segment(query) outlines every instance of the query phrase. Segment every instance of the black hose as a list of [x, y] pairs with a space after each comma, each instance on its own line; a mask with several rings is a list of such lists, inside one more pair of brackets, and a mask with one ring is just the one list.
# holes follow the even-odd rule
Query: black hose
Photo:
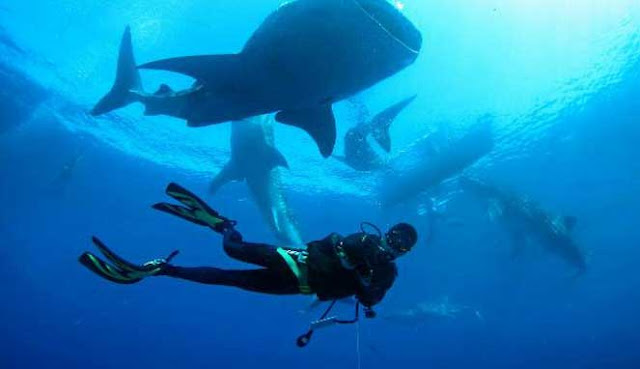
[[[296, 341], [296, 345], [301, 348], [303, 348], [307, 346], [311, 340], [314, 331], [313, 327], [305, 333], [299, 336]], [[360, 304], [359, 300], [355, 306], [355, 315], [353, 319], [349, 320], [333, 320], [337, 324], [353, 324], [359, 321]], [[329, 314], [335, 305], [338, 300], [333, 300], [318, 320], [321, 321], [325, 319]]]
[[378, 227], [372, 223], [368, 222], [361, 222], [360, 226], [360, 230], [363, 232], [361, 233], [370, 234], [364, 229], [366, 225], [372, 228], [376, 231], [378, 238], [379, 236], [382, 240], [382, 232], [379, 227]]

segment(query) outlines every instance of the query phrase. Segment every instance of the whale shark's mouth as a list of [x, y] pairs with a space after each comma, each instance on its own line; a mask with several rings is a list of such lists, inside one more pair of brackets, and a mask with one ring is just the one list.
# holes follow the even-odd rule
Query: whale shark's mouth
[[416, 54], [420, 51], [422, 43], [422, 38], [421, 34], [415, 26], [392, 4], [385, 0], [354, 0], [355, 3], [374, 21], [392, 37], [408, 49]]

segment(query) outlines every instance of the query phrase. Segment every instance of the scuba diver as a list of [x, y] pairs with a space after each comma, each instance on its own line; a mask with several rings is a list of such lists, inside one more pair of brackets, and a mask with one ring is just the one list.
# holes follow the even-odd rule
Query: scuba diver
[[[149, 261], [141, 265], [130, 263], [113, 252], [94, 236], [93, 242], [108, 261], [103, 260], [87, 251], [78, 258], [83, 265], [101, 277], [115, 283], [132, 284], [151, 276], [166, 276], [205, 284], [230, 286], [254, 292], [278, 295], [314, 294], [322, 301], [334, 300], [355, 296], [359, 304], [363, 305], [366, 316], [370, 318], [375, 316], [372, 306], [380, 302], [393, 283], [398, 273], [394, 260], [410, 251], [417, 241], [417, 233], [414, 227], [405, 223], [396, 224], [384, 235], [371, 223], [362, 223], [361, 232], [344, 237], [334, 233], [321, 240], [308, 243], [306, 249], [273, 246], [267, 244], [246, 242], [235, 228], [236, 222], [222, 216], [193, 194], [176, 184], [170, 183], [165, 192], [185, 206], [163, 203], [155, 204], [153, 208], [179, 217], [199, 225], [208, 227], [223, 235], [223, 246], [226, 253], [232, 258], [261, 267], [244, 270], [226, 270], [213, 267], [182, 267], [169, 263], [179, 253], [175, 250], [168, 258]], [[364, 226], [373, 227], [378, 231], [378, 235], [365, 232]], [[356, 320], [358, 310], [356, 305]]]

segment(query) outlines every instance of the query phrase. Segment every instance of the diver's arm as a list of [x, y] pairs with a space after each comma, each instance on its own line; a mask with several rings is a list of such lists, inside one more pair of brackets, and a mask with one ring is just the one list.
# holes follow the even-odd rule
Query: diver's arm
[[388, 263], [379, 265], [370, 270], [370, 275], [366, 278], [361, 278], [360, 290], [355, 297], [368, 309], [377, 304], [383, 299], [387, 291], [390, 289], [394, 282], [397, 274], [397, 269], [394, 263]]

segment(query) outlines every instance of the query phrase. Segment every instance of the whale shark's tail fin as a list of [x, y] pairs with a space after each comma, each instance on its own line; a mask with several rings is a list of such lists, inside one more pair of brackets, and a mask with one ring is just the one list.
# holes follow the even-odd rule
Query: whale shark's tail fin
[[377, 142], [386, 152], [390, 152], [391, 148], [391, 140], [389, 132], [389, 128], [397, 116], [415, 99], [417, 95], [414, 95], [389, 107], [374, 117], [371, 122], [371, 126], [373, 127], [372, 136]]
[[111, 89], [94, 107], [90, 113], [95, 116], [101, 115], [134, 102], [138, 100], [131, 91], [142, 91], [139, 73], [137, 69], [132, 47], [131, 35], [129, 26], [127, 26], [122, 37], [120, 47], [115, 81]]

